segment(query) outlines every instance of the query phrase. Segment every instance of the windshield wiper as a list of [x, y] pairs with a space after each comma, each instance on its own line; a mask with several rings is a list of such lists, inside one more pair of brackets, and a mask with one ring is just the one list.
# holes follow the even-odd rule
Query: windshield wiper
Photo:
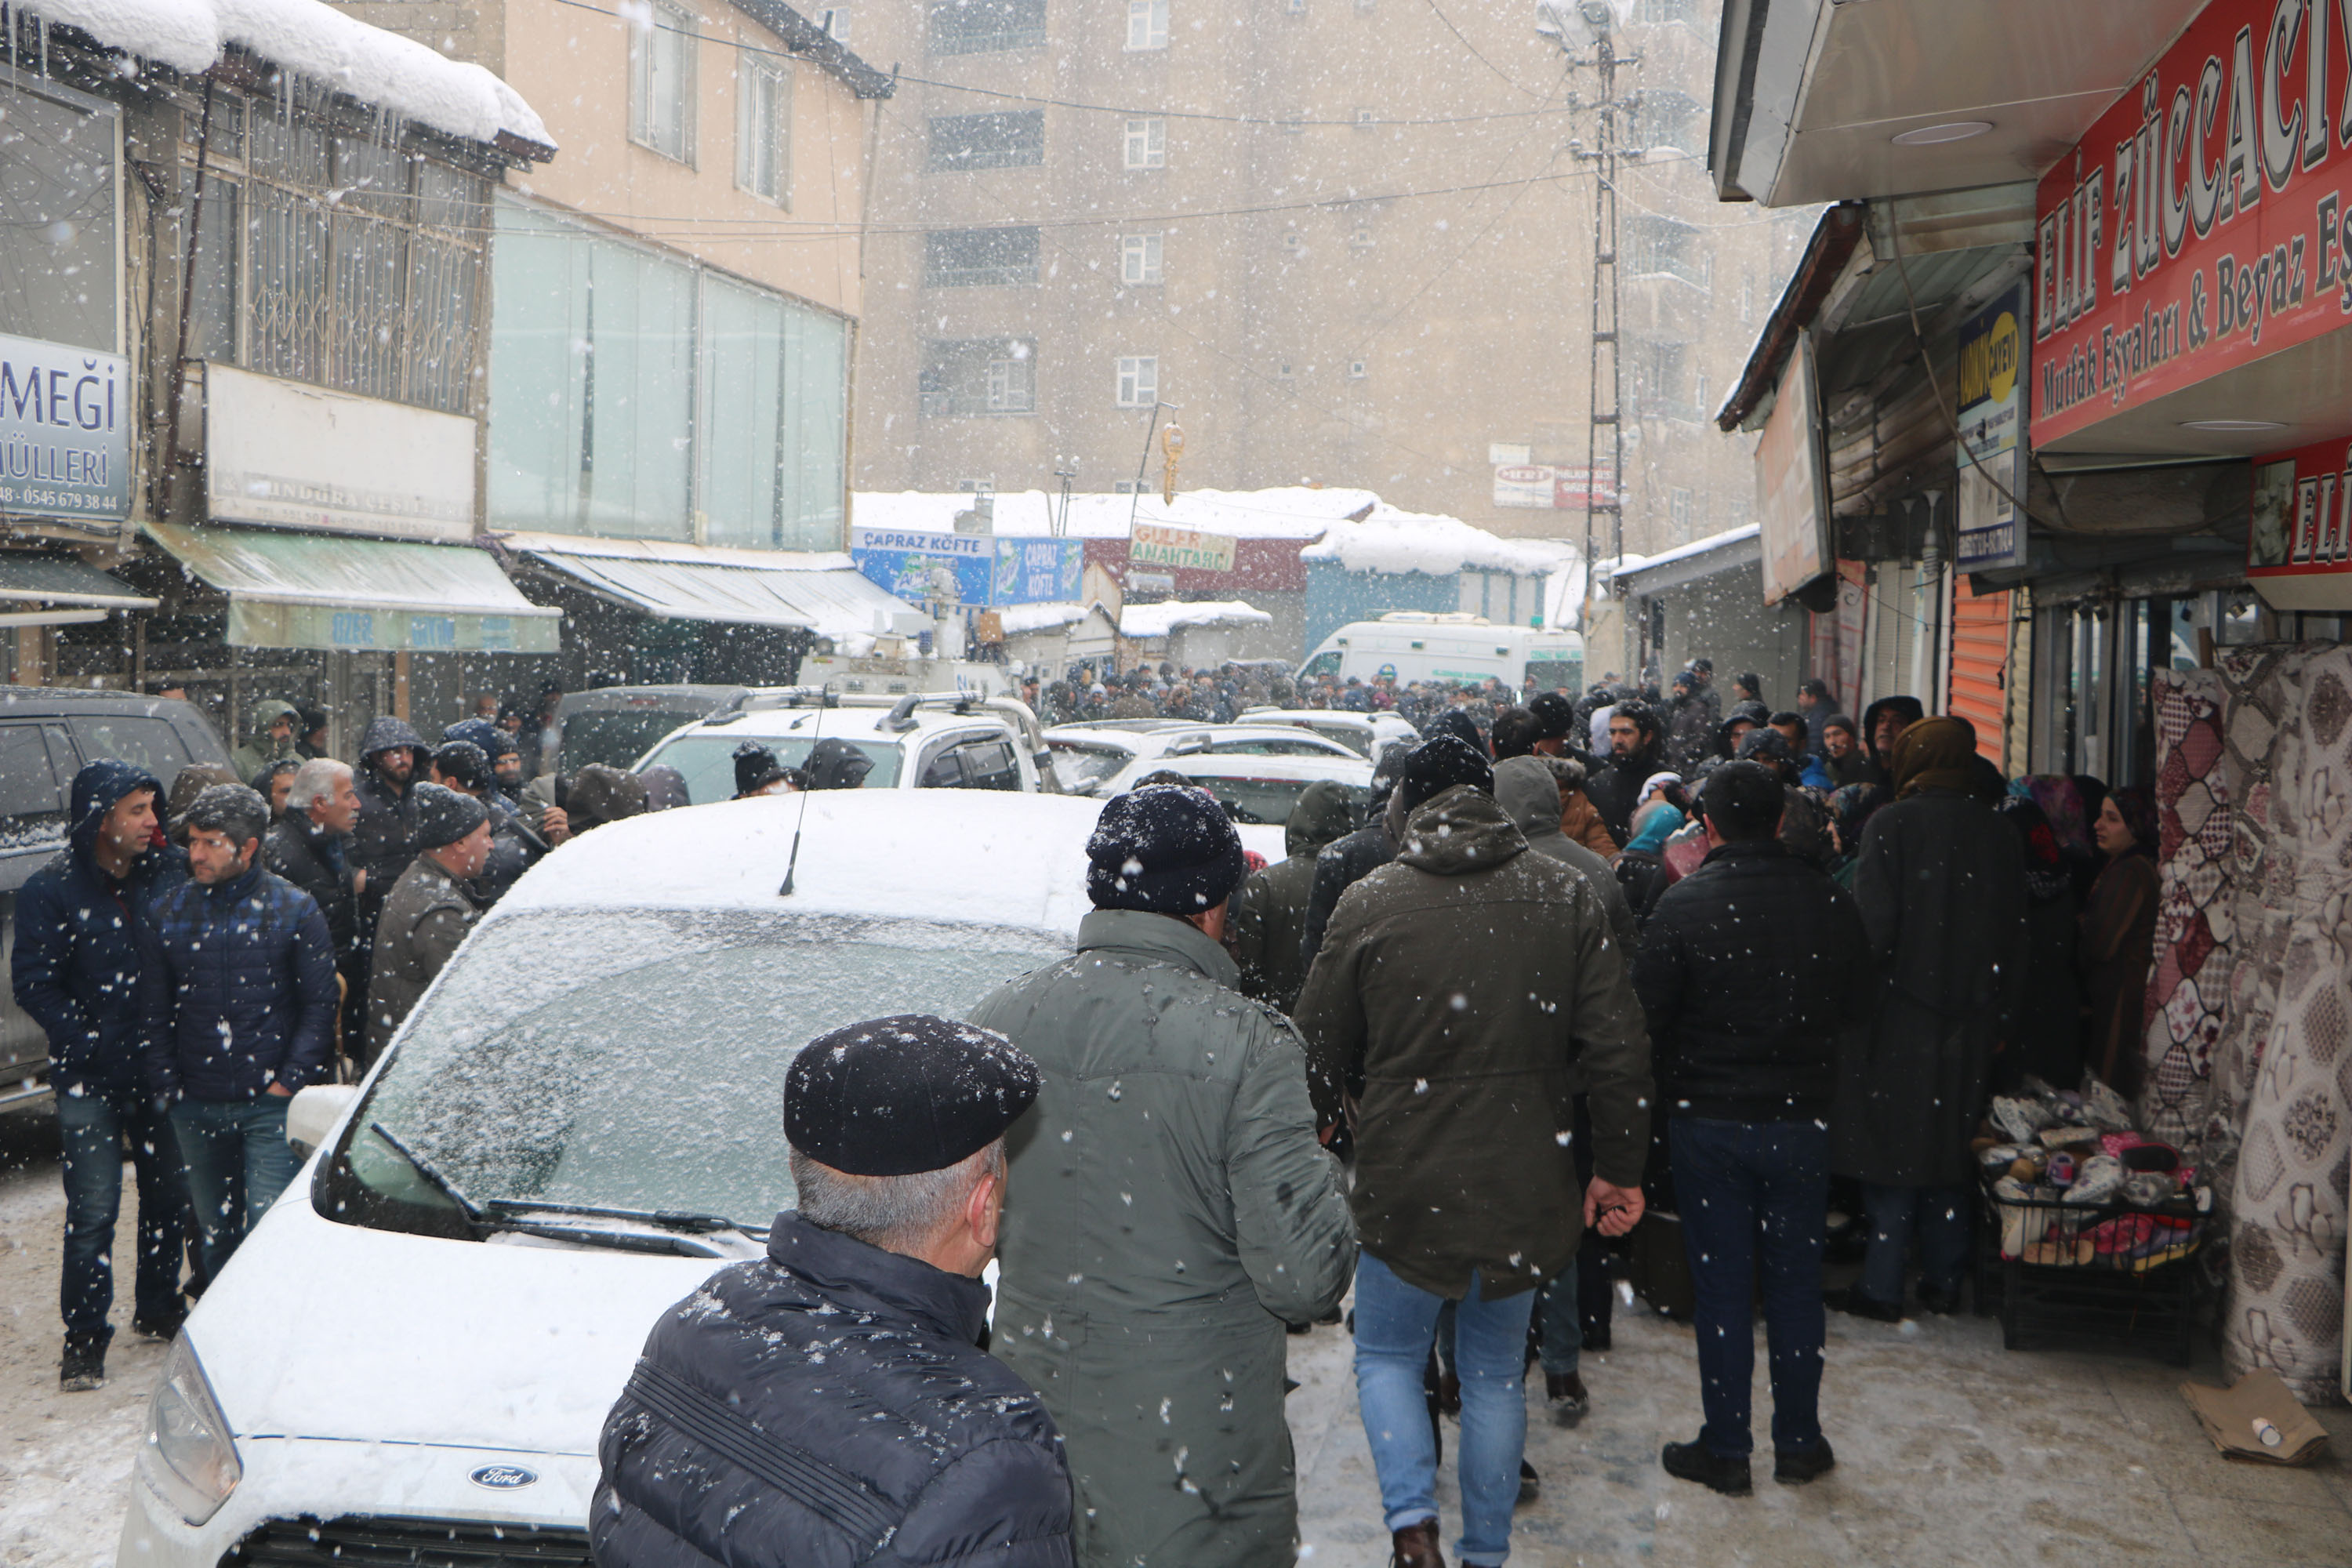
[[720, 1215], [688, 1211], [658, 1210], [651, 1211], [526, 1199], [499, 1198], [488, 1200], [486, 1206], [492, 1215], [540, 1212], [598, 1218], [627, 1219], [675, 1230], [703, 1234], [730, 1230], [756, 1236], [765, 1236], [767, 1227], [751, 1226]]
[[446, 1176], [378, 1121], [369, 1123], [370, 1131], [403, 1157], [430, 1186], [454, 1205], [478, 1232], [489, 1222], [486, 1211], [469, 1198]]

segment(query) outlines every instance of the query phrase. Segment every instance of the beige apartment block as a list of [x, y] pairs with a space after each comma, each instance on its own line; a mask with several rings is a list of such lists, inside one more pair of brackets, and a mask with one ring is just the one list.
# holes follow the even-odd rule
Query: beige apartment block
[[[1504, 534], [1582, 539], [1581, 510], [1496, 506], [1496, 453], [1575, 468], [1587, 460], [1593, 246], [1594, 72], [1570, 69], [1558, 43], [1535, 32], [1533, 5], [1362, 0], [853, 0], [836, 13], [854, 47], [899, 78], [875, 136], [866, 308], [856, 384], [857, 489], [1055, 488], [1056, 468], [1075, 465], [1079, 489], [1162, 479], [1162, 452], [1145, 442], [1156, 403], [1183, 428], [1180, 487], [1251, 488], [1304, 482], [1365, 486], [1407, 509], [1450, 513]], [[1718, 4], [1712, 0], [1640, 0], [1620, 40], [1645, 62], [1618, 74], [1626, 137], [1658, 149], [1622, 182], [1629, 256], [1638, 214], [1648, 247], [1624, 269], [1629, 548], [1655, 550], [1732, 523], [1748, 491], [1745, 462], [1700, 416], [1752, 335], [1732, 324], [1773, 297], [1772, 225], [1723, 226], [1702, 165]]]

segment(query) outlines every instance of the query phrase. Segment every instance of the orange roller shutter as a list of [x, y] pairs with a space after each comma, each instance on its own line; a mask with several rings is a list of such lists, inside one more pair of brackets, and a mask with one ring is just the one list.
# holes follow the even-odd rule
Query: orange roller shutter
[[1970, 592], [1965, 575], [1956, 581], [1951, 619], [1950, 682], [1945, 711], [1969, 721], [1976, 728], [1979, 752], [1999, 765], [2004, 765], [2007, 700], [2005, 679], [2008, 660], [2011, 595], [2007, 590], [1978, 597]]

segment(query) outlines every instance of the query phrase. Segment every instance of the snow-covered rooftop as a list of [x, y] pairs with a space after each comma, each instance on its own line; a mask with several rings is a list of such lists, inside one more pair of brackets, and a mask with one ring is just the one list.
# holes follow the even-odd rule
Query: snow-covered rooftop
[[1271, 624], [1272, 615], [1239, 601], [1209, 601], [1189, 602], [1170, 600], [1152, 604], [1125, 605], [1120, 617], [1120, 635], [1132, 639], [1151, 639], [1168, 637], [1178, 628], [1193, 626]]
[[[1074, 492], [1069, 499], [1068, 536], [1076, 538], [1128, 538], [1130, 521], [1242, 538], [1316, 539], [1332, 524], [1381, 507], [1377, 495], [1363, 489], [1281, 487], [1250, 491], [1192, 490], [1180, 493], [1171, 506], [1154, 495]], [[912, 492], [857, 492], [853, 499], [853, 521], [859, 527], [934, 532], [951, 531], [956, 513], [971, 509], [979, 497], [967, 493]], [[1061, 505], [1059, 495], [1029, 489], [993, 495], [994, 531], [1001, 536], [1049, 536]]]
[[548, 148], [554, 144], [541, 119], [509, 85], [480, 65], [448, 59], [424, 44], [354, 19], [317, 0], [40, 0], [37, 12], [46, 20], [79, 28], [104, 45], [194, 75], [216, 64], [230, 46], [239, 46], [292, 73], [453, 136], [488, 143], [504, 135]]
[[1089, 605], [1072, 602], [1051, 602], [1005, 606], [996, 611], [1002, 629], [1008, 636], [1055, 630], [1085, 620]]
[[1444, 576], [1467, 568], [1533, 575], [1568, 571], [1579, 553], [1573, 546], [1547, 541], [1506, 539], [1449, 516], [1406, 512], [1382, 504], [1361, 522], [1336, 522], [1320, 541], [1301, 552], [1306, 560], [1336, 562], [1349, 571], [1393, 574], [1420, 573]]
[[1629, 553], [1614, 561], [1601, 563], [1601, 570], [1609, 574], [1621, 576], [1681, 561], [1758, 538], [1760, 532], [1760, 524], [1751, 524], [1724, 531], [1649, 556]]

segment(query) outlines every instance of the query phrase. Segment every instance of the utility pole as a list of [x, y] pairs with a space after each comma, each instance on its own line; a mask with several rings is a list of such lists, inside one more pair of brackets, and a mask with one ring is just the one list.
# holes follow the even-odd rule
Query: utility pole
[[[1569, 149], [1593, 171], [1593, 265], [1589, 353], [1588, 430], [1583, 553], [1587, 578], [1583, 626], [1591, 627], [1596, 546], [1605, 542], [1612, 561], [1622, 559], [1623, 448], [1622, 342], [1619, 302], [1619, 215], [1617, 176], [1621, 158], [1629, 154], [1617, 128], [1617, 116], [1633, 102], [1615, 96], [1618, 67], [1638, 64], [1638, 55], [1619, 55], [1612, 35], [1616, 16], [1608, 0], [1542, 0], [1538, 6], [1538, 32], [1554, 37], [1568, 54], [1570, 68], [1593, 68], [1599, 87], [1592, 145], [1571, 142]], [[1639, 668], [1642, 653], [1628, 643], [1629, 672]]]

